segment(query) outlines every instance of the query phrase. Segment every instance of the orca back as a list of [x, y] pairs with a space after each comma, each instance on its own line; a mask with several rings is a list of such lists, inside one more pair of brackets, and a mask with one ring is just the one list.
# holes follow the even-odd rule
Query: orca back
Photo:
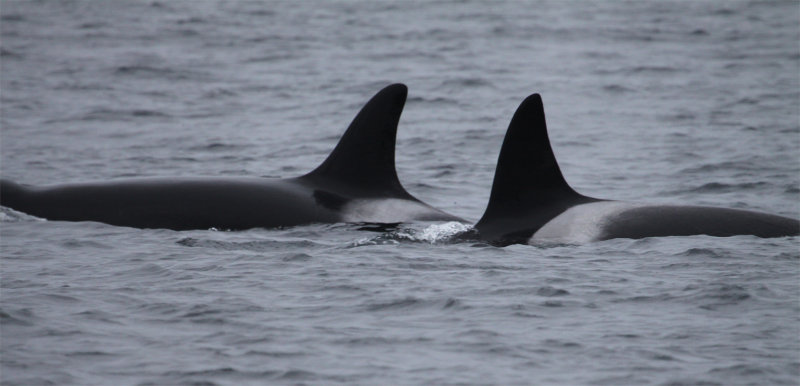
[[417, 219], [432, 220], [462, 220], [421, 202], [409, 194], [399, 182], [394, 163], [396, 130], [407, 95], [406, 85], [394, 84], [383, 89], [367, 102], [350, 125], [333, 151], [319, 167], [304, 176], [286, 179], [232, 178], [134, 179], [103, 182], [27, 187], [0, 179], [0, 204], [43, 218], [70, 221], [98, 221], [110, 224], [145, 228], [194, 229], [246, 229], [256, 227], [292, 226], [317, 222], [397, 222]]
[[639, 239], [649, 237], [704, 235], [719, 237], [727, 237], [739, 235], [753, 235], [759, 237], [772, 237], [795, 236], [800, 234], [800, 222], [795, 219], [771, 214], [735, 209], [713, 207], [658, 205], [637, 207], [622, 212], [608, 220], [598, 240], [621, 238]]
[[599, 200], [581, 195], [570, 187], [561, 173], [549, 141], [542, 101], [540, 94], [533, 94], [524, 100], [515, 113], [509, 125], [499, 156], [489, 201], [486, 211], [475, 226], [483, 239], [510, 243], [526, 241], [539, 228], [572, 206]]
[[511, 120], [499, 157], [489, 203], [483, 216], [475, 226], [481, 238], [495, 244], [528, 243], [537, 231], [550, 224], [539, 237], [563, 239], [578, 235], [585, 237], [588, 231], [593, 241], [615, 238], [633, 238], [698, 235], [702, 234], [716, 236], [753, 235], [763, 237], [775, 237], [797, 235], [800, 231], [800, 222], [794, 219], [769, 214], [732, 209], [706, 207], [632, 204], [628, 207], [582, 205], [591, 203], [614, 202], [584, 196], [576, 192], [568, 185], [559, 168], [548, 137], [541, 97], [536, 93], [524, 100]]

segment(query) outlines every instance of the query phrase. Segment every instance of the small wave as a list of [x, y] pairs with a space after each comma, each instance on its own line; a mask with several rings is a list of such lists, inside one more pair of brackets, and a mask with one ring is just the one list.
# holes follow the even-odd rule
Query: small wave
[[465, 306], [464, 306], [462, 301], [459, 300], [455, 298], [448, 298], [443, 307], [442, 306], [443, 309], [456, 308], [469, 308]]
[[[73, 351], [75, 352], [70, 352], [63, 354], [69, 357], [94, 357], [115, 356], [119, 354], [102, 351]], [[96, 357], [92, 359], [97, 359]]]
[[649, 73], [662, 74], [678, 72], [680, 70], [676, 68], [668, 66], [638, 66], [627, 70], [627, 72], [634, 73]]
[[193, 151], [223, 151], [223, 152], [240, 150], [248, 147], [247, 145], [239, 144], [233, 144], [218, 142], [212, 142], [212, 143], [190, 147], [188, 150]]
[[264, 356], [274, 358], [289, 358], [306, 356], [307, 354], [303, 352], [276, 351], [269, 351], [251, 350], [245, 353], [246, 356]]
[[173, 34], [182, 37], [193, 37], [201, 35], [197, 30], [189, 28], [180, 28], [178, 29], [173, 29], [168, 31], [172, 33]]
[[478, 87], [491, 87], [495, 86], [488, 80], [481, 78], [471, 77], [466, 78], [459, 78], [446, 80], [441, 83], [442, 87], [452, 87], [461, 89], [465, 88]]
[[656, 303], [670, 301], [676, 298], [672, 295], [667, 293], [652, 295], [640, 295], [618, 299], [611, 300], [614, 303], [622, 303], [626, 302], [643, 303], [647, 303], [654, 302]]
[[455, 99], [442, 97], [428, 98], [422, 97], [416, 96], [418, 97], [412, 97], [407, 99], [407, 104], [415, 103], [419, 103], [435, 105], [458, 105], [459, 102]]
[[0, 223], [28, 222], [29, 221], [40, 221], [44, 222], [48, 220], [34, 216], [23, 213], [4, 206], [0, 206]]
[[682, 113], [671, 114], [664, 117], [668, 120], [675, 121], [684, 121], [693, 120], [697, 118], [694, 114], [685, 112], [681, 112]]
[[59, 294], [51, 293], [42, 294], [36, 296], [39, 298], [58, 303], [73, 302], [81, 302], [78, 298], [71, 296]]
[[688, 378], [686, 379], [674, 380], [661, 384], [661, 386], [723, 386], [724, 384], [718, 382], [700, 379], [694, 378]]
[[682, 169], [679, 173], [701, 173], [705, 174], [718, 171], [762, 171], [763, 167], [756, 166], [763, 163], [756, 159], [750, 159], [752, 160], [740, 161], [727, 161], [716, 163], [712, 163], [704, 164], [699, 166]]
[[715, 368], [710, 370], [709, 373], [714, 374], [723, 374], [729, 376], [739, 377], [758, 376], [762, 376], [767, 374], [771, 374], [774, 372], [770, 369], [759, 366], [747, 364], [740, 364], [732, 366], [726, 367], [721, 367]]
[[63, 82], [59, 84], [54, 87], [55, 90], [78, 91], [109, 91], [114, 88], [107, 85], [96, 83], [89, 83], [75, 82], [69, 81], [71, 82]]
[[254, 63], [275, 62], [286, 61], [294, 59], [297, 57], [294, 53], [285, 52], [284, 53], [264, 54], [248, 58], [249, 59], [244, 60], [245, 63]]
[[17, 22], [26, 21], [26, 19], [23, 15], [19, 14], [8, 14], [0, 16], [0, 20], [4, 22]]
[[212, 308], [206, 305], [197, 305], [192, 307], [189, 311], [185, 313], [182, 317], [187, 318], [191, 318], [204, 317], [210, 315], [214, 315], [221, 314], [224, 310]]
[[752, 105], [756, 105], [760, 103], [760, 100], [755, 98], [750, 97], [746, 97], [741, 99], [740, 99], [735, 102], [734, 105], [741, 104]]
[[85, 318], [94, 321], [99, 321], [112, 324], [120, 325], [123, 324], [116, 320], [115, 315], [103, 311], [97, 310], [88, 310], [75, 314]]
[[340, 284], [338, 285], [329, 285], [321, 287], [321, 290], [324, 292], [330, 291], [349, 292], [363, 292], [364, 290], [363, 288], [355, 285]]
[[194, 16], [186, 18], [178, 19], [175, 23], [180, 25], [187, 24], [204, 24], [208, 22], [203, 18], [195, 16]]
[[603, 91], [604, 91], [615, 94], [620, 94], [629, 92], [633, 91], [632, 89], [625, 87], [621, 85], [613, 84], [609, 85], [607, 85], [602, 87]]
[[132, 119], [145, 118], [167, 118], [172, 117], [168, 114], [160, 111], [141, 109], [125, 110], [107, 109], [95, 109], [75, 119], [70, 120], [91, 121], [128, 121]]
[[723, 284], [715, 284], [708, 286], [704, 286], [700, 288], [696, 286], [688, 286], [683, 291], [691, 291], [695, 293], [689, 296], [694, 299], [699, 303], [701, 309], [711, 310], [715, 310], [721, 307], [731, 306], [735, 306], [753, 297], [745, 287], [739, 285]]
[[620, 53], [609, 51], [587, 51], [580, 54], [590, 59], [618, 60], [624, 57]]
[[173, 80], [200, 80], [205, 79], [204, 74], [194, 71], [155, 67], [144, 65], [127, 65], [116, 67], [113, 71], [113, 75], [127, 77], [164, 79]]
[[795, 253], [783, 252], [776, 256], [775, 257], [776, 260], [800, 260], [800, 252]]
[[739, 285], [733, 285], [724, 284], [705, 292], [704, 296], [708, 298], [717, 299], [725, 301], [729, 301], [738, 302], [738, 301], [750, 298], [750, 295], [745, 288]]
[[723, 16], [730, 16], [734, 15], [738, 13], [736, 10], [729, 8], [720, 8], [712, 11], [711, 12], [712, 15]]
[[78, 28], [83, 29], [95, 29], [104, 28], [110, 26], [106, 23], [102, 22], [86, 22], [88, 23], [83, 23], [78, 26]]
[[273, 16], [277, 13], [276, 12], [271, 10], [265, 9], [256, 9], [248, 12], [248, 15], [253, 16], [263, 17], [266, 16]]
[[317, 245], [313, 242], [308, 240], [286, 241], [265, 240], [257, 241], [252, 241], [236, 242], [230, 241], [208, 240], [199, 239], [190, 237], [186, 237], [175, 242], [183, 246], [215, 249], [233, 251], [237, 250], [260, 251], [266, 251], [275, 249], [304, 248], [309, 248]]
[[368, 311], [388, 311], [418, 307], [434, 308], [444, 310], [458, 310], [469, 309], [470, 307], [463, 304], [461, 300], [452, 297], [442, 300], [425, 300], [410, 296], [393, 300], [382, 302], [373, 302], [365, 304], [365, 309]]
[[718, 258], [722, 258], [727, 256], [712, 249], [704, 248], [692, 248], [690, 249], [678, 254], [679, 256], [692, 257], [701, 257]]
[[714, 182], [704, 184], [698, 187], [682, 190], [675, 193], [718, 193], [739, 192], [747, 190], [762, 189], [770, 185], [768, 182], [762, 182], [752, 182], [733, 184]]
[[149, 263], [139, 267], [123, 272], [118, 273], [117, 276], [138, 277], [142, 276], [143, 277], [151, 278], [158, 277], [164, 278], [172, 276], [173, 272], [169, 269], [153, 263]]
[[[253, 372], [245, 372], [237, 370], [231, 367], [220, 367], [218, 368], [204, 369], [198, 370], [176, 371], [171, 371], [164, 373], [165, 376], [182, 378], [187, 377], [203, 377], [226, 376], [233, 376], [262, 377], [272, 377], [281, 373], [275, 371]], [[203, 385], [208, 384], [206, 380], [205, 382], [191, 383], [194, 384], [201, 384]]]
[[366, 304], [366, 311], [383, 311], [408, 308], [422, 303], [422, 300], [414, 297], [405, 297], [405, 298], [393, 300], [392, 301]]
[[111, 249], [112, 247], [97, 241], [91, 240], [68, 239], [61, 242], [61, 246], [66, 248], [75, 249]]
[[392, 337], [370, 336], [358, 336], [349, 338], [339, 339], [335, 341], [337, 344], [341, 344], [359, 346], [376, 346], [392, 344], [414, 344], [430, 342], [432, 339], [424, 337]]
[[225, 88], [216, 88], [211, 90], [210, 90], [203, 93], [203, 98], [208, 99], [216, 99], [224, 97], [235, 96], [238, 94], [236, 92]]
[[536, 292], [538, 296], [551, 297], [568, 295], [570, 294], [567, 290], [556, 288], [549, 286], [540, 287]]
[[0, 48], [0, 58], [9, 59], [19, 59], [23, 58], [23, 55], [5, 48]]
[[295, 254], [289, 254], [282, 257], [281, 258], [282, 261], [287, 262], [304, 262], [312, 260], [312, 256], [304, 253], [299, 253]]
[[651, 74], [658, 75], [671, 74], [683, 71], [681, 69], [669, 66], [636, 66], [634, 67], [629, 67], [613, 69], [599, 69], [594, 72], [600, 75], [619, 74]]
[[641, 335], [632, 333], [622, 333], [618, 334], [610, 334], [604, 335], [604, 337], [613, 338], [634, 339], [638, 339], [642, 337]]
[[546, 346], [558, 348], [579, 348], [584, 347], [579, 343], [575, 342], [556, 339], [547, 339], [542, 342]]
[[473, 227], [459, 222], [448, 222], [441, 224], [433, 224], [421, 230], [410, 229], [404, 228], [391, 231], [372, 238], [365, 238], [352, 242], [349, 247], [356, 247], [372, 245], [377, 245], [398, 244], [405, 241], [435, 244], [460, 240], [470, 233]]
[[7, 312], [0, 307], [0, 320], [1, 324], [6, 326], [10, 325], [29, 326], [33, 325], [33, 320], [34, 316], [33, 312], [29, 309], [22, 309], [15, 312]]
[[276, 378], [279, 380], [290, 380], [294, 381], [303, 380], [312, 380], [320, 378], [316, 373], [310, 371], [295, 369], [292, 370], [288, 370]]
[[176, 304], [163, 302], [155, 302], [153, 303], [146, 303], [136, 307], [135, 311], [145, 314], [151, 314], [159, 316], [171, 316], [175, 315], [179, 312], [179, 308]]

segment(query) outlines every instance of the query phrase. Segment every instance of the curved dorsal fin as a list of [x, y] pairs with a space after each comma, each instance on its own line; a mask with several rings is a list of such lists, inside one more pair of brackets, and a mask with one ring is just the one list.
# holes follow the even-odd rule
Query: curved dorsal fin
[[360, 192], [367, 196], [372, 195], [389, 196], [401, 198], [412, 198], [400, 184], [395, 168], [395, 147], [397, 126], [407, 97], [407, 87], [402, 84], [393, 84], [384, 88], [371, 98], [354, 119], [326, 160], [315, 169], [301, 178], [311, 179], [331, 185], [335, 185], [340, 189]]
[[573, 205], [596, 200], [578, 194], [568, 185], [561, 172], [556, 160], [549, 141], [542, 101], [540, 94], [532, 94], [524, 100], [515, 113], [509, 125], [499, 156], [489, 202], [485, 213], [475, 226], [484, 238], [497, 239], [513, 235], [528, 236], [548, 221]]

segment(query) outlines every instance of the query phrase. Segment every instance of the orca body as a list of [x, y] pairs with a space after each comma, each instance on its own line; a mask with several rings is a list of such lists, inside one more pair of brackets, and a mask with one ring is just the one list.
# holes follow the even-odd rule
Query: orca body
[[505, 137], [499, 157], [489, 202], [485, 213], [475, 226], [480, 238], [497, 245], [520, 243], [541, 244], [571, 244], [619, 238], [639, 239], [649, 237], [703, 235], [717, 236], [752, 235], [763, 237], [791, 236], [800, 234], [800, 222], [790, 218], [758, 212], [713, 207], [639, 204], [593, 198], [579, 194], [568, 185], [559, 168], [549, 141], [541, 97], [536, 93], [523, 101], [512, 119]]
[[148, 178], [36, 187], [17, 184], [6, 180], [0, 180], [0, 205], [45, 219], [67, 221], [96, 221], [114, 225], [141, 228], [162, 228], [178, 230], [211, 229], [239, 230], [253, 228], [269, 228], [318, 223], [353, 222], [395, 223], [414, 220], [464, 221], [456, 217], [436, 209], [416, 199], [403, 188], [396, 174], [394, 158], [397, 125], [407, 96], [407, 87], [401, 84], [393, 84], [381, 90], [362, 108], [327, 159], [313, 171], [300, 177], [284, 179], [252, 178]]

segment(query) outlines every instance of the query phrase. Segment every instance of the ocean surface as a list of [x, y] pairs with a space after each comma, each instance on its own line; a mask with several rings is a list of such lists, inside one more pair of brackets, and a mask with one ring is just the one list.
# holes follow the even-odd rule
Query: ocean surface
[[[399, 125], [396, 160], [401, 183], [422, 201], [474, 222], [481, 216], [488, 200], [499, 148], [512, 113], [534, 91], [543, 95], [553, 146], [567, 181], [584, 195], [639, 202], [713, 205], [800, 216], [800, 3], [771, 1], [428, 1], [396, 2], [354, 1], [1, 1], [0, 6], [0, 176], [31, 185], [149, 176], [299, 176], [325, 159], [359, 109], [378, 90], [394, 81], [409, 85], [409, 99]], [[93, 223], [45, 221], [3, 208], [0, 218], [0, 382], [4, 385], [523, 384], [548, 385], [797, 385], [800, 381], [800, 245], [798, 237], [767, 239], [747, 236], [620, 239], [582, 245], [497, 247], [453, 237], [468, 227], [457, 223], [411, 223], [386, 228], [336, 224], [241, 232], [144, 230]]]

